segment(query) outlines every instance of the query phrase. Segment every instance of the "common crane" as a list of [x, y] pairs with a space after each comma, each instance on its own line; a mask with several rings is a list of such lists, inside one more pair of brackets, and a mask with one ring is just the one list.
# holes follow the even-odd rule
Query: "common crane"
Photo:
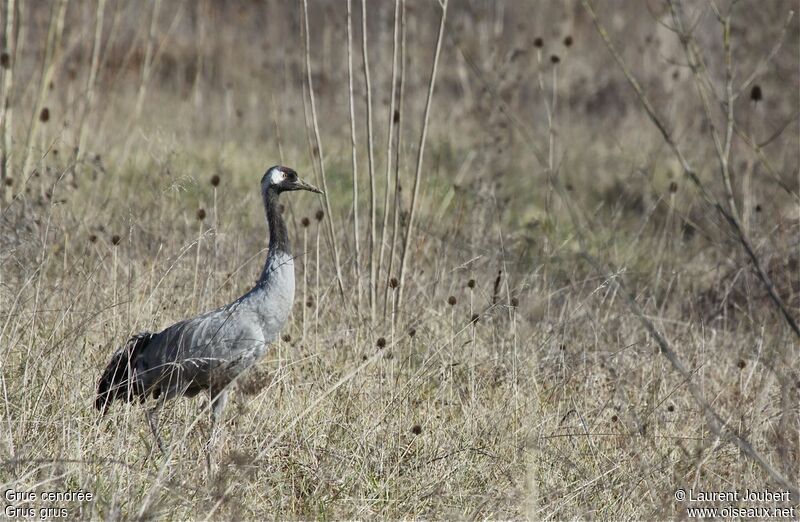
[[263, 356], [269, 344], [275, 341], [286, 322], [293, 302], [295, 286], [293, 260], [286, 226], [277, 201], [282, 192], [300, 190], [322, 193], [319, 189], [301, 180], [293, 169], [274, 165], [261, 178], [261, 191], [270, 236], [268, 253], [263, 270], [255, 286], [236, 300], [215, 310], [179, 322], [157, 333], [143, 332], [136, 334], [114, 353], [98, 383], [95, 406], [104, 415], [115, 400], [131, 401], [135, 399], [143, 404], [149, 395], [156, 399], [155, 407], [147, 411], [148, 422], [160, 450], [164, 453], [164, 445], [158, 430], [158, 417], [165, 402], [179, 396], [193, 397], [203, 390], [208, 391], [211, 409], [211, 436], [208, 443], [209, 464], [211, 450], [228, 396], [230, 383]]

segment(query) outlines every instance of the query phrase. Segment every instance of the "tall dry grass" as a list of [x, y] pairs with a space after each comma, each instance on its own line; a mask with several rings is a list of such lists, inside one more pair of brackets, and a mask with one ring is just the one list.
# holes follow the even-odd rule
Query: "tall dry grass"
[[[84, 502], [3, 501], [18, 508], [63, 507], [82, 519], [599, 518], [687, 518], [686, 503], [675, 501], [675, 490], [793, 489], [800, 474], [798, 339], [791, 324], [800, 316], [800, 181], [798, 177], [798, 19], [788, 3], [560, 3], [486, 2], [288, 3], [119, 1], [31, 3], [5, 0], [2, 11], [2, 199], [0, 232], [0, 489], [20, 492], [82, 490], [95, 496]], [[250, 287], [266, 254], [266, 230], [256, 186], [265, 168], [280, 161], [325, 184], [327, 199], [285, 198], [285, 214], [298, 261], [296, 307], [281, 339], [237, 386], [226, 413], [219, 474], [206, 476], [203, 445], [209, 426], [205, 399], [174, 400], [162, 421], [168, 453], [156, 452], [140, 405], [119, 405], [103, 420], [92, 407], [96, 379], [115, 347], [136, 331], [153, 330], [234, 299]]]

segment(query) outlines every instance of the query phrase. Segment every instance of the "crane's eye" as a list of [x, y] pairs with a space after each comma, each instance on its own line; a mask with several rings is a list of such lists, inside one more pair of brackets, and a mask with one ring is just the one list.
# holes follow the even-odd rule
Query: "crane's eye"
[[273, 169], [270, 178], [270, 182], [273, 186], [279, 184], [286, 179], [286, 173], [279, 169]]

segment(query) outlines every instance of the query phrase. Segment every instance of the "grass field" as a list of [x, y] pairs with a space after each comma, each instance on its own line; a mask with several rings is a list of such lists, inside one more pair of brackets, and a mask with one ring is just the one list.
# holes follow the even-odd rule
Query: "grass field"
[[[0, 186], [0, 501], [6, 517], [68, 516], [83, 519], [687, 519], [689, 507], [797, 507], [800, 464], [800, 183], [800, 29], [795, 2], [509, 2], [401, 0], [385, 3], [352, 1], [349, 61], [347, 1], [305, 3], [125, 0], [4, 2], [2, 8], [2, 182]], [[296, 261], [296, 302], [282, 339], [235, 387], [226, 413], [217, 474], [206, 471], [204, 445], [210, 427], [206, 396], [171, 401], [161, 420], [167, 455], [158, 453], [140, 405], [116, 404], [103, 419], [93, 407], [97, 381], [112, 352], [135, 332], [152, 331], [231, 301], [252, 287], [266, 257], [267, 231], [258, 188], [262, 173], [274, 163], [291, 166], [312, 183], [327, 185], [326, 198], [301, 192], [282, 199]], [[676, 501], [676, 491], [746, 491], [791, 492], [788, 501]], [[43, 500], [43, 492], [91, 492], [91, 500]], [[368, 49], [369, 83], [364, 72], [363, 49]]]

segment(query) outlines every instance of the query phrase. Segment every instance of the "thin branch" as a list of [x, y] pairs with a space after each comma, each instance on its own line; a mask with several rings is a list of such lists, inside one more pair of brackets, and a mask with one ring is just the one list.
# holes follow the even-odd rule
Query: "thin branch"
[[449, 0], [442, 0], [442, 12], [432, 67], [423, 119], [417, 158], [411, 205], [402, 254], [401, 258], [398, 293], [397, 308], [401, 309], [405, 283], [405, 274], [408, 255], [411, 248], [411, 241], [413, 233], [413, 225], [417, 207], [420, 181], [424, 155], [425, 142], [427, 137], [428, 123], [435, 84], [444, 31]]
[[320, 135], [314, 93], [310, 61], [310, 44], [307, 0], [303, 0], [303, 17], [305, 32], [305, 60], [312, 121], [315, 139], [318, 155], [318, 159], [320, 180], [324, 192], [323, 197], [328, 217], [327, 221], [332, 247], [333, 255], [338, 287], [343, 301], [345, 296], [337, 243], [336, 239], [334, 219], [331, 208], [330, 200], [325, 172], [324, 157]]
[[80, 122], [78, 128], [78, 150], [76, 158], [78, 164], [85, 153], [87, 134], [86, 120], [94, 105], [95, 85], [99, 64], [102, 41], [103, 23], [106, 0], [98, 0], [97, 11], [95, 17], [95, 29], [90, 70], [87, 81], [86, 90], [86, 99]]
[[[400, 0], [395, 0], [393, 43], [391, 86], [391, 91], [390, 108], [388, 118], [388, 128], [386, 162], [386, 183], [380, 244], [377, 271], [379, 280], [382, 268], [386, 242], [391, 183], [393, 134], [395, 123], [396, 97], [397, 67], [400, 34]], [[386, 310], [385, 301], [384, 303], [384, 311]], [[391, 276], [388, 274], [387, 279]]]
[[13, 87], [13, 73], [16, 62], [15, 20], [15, 0], [6, 0], [5, 4], [6, 24], [4, 35], [3, 48], [8, 55], [8, 61], [3, 70], [3, 77], [2, 96], [0, 96], [0, 121], [2, 125], [2, 152], [0, 156], [0, 209], [5, 201], [5, 192], [11, 193], [6, 187], [5, 181], [10, 169], [10, 154], [12, 143], [12, 122], [13, 112], [10, 100]]
[[[729, 169], [730, 146], [733, 128], [733, 103], [727, 103], [726, 120], [726, 131], [724, 141], [720, 136], [714, 121], [709, 100], [701, 76], [705, 81], [709, 91], [714, 92], [713, 86], [710, 75], [690, 33], [685, 30], [682, 18], [683, 7], [679, 0], [668, 0], [676, 30], [688, 61], [697, 90], [703, 105], [705, 117], [713, 139], [728, 202], [728, 209], [733, 216], [739, 217], [739, 212], [735, 201]], [[732, 84], [730, 34], [730, 16], [728, 15], [723, 22], [723, 43], [725, 51], [726, 79], [726, 100], [731, 100]]]
[[347, 0], [347, 46], [348, 68], [349, 106], [351, 141], [351, 152], [353, 196], [352, 208], [353, 216], [354, 260], [356, 287], [356, 307], [360, 312], [361, 306], [361, 271], [360, 264], [361, 260], [359, 236], [358, 203], [358, 171], [354, 103], [353, 69], [352, 56], [352, 0]]
[[[403, 141], [403, 124], [405, 119], [403, 115], [404, 107], [406, 48], [407, 41], [405, 0], [401, 0], [400, 23], [401, 27], [400, 46], [400, 61], [399, 96], [397, 111], [399, 119], [397, 123], [397, 143], [395, 148], [394, 171], [394, 182], [395, 180], [391, 244], [389, 256], [389, 264], [387, 272], [389, 278], [393, 274], [399, 224], [400, 209], [402, 201], [400, 191], [400, 164]], [[384, 305], [383, 316], [386, 316], [388, 302], [389, 288], [388, 283], [384, 290]]]
[[366, 93], [365, 95], [368, 150], [368, 170], [370, 186], [370, 212], [369, 235], [369, 299], [370, 317], [374, 322], [375, 314], [376, 286], [377, 274], [375, 260], [376, 226], [376, 196], [374, 162], [373, 127], [372, 102], [372, 92], [368, 54], [367, 33], [367, 21], [366, 0], [362, 0], [361, 14], [362, 18], [362, 51], [364, 80]]

